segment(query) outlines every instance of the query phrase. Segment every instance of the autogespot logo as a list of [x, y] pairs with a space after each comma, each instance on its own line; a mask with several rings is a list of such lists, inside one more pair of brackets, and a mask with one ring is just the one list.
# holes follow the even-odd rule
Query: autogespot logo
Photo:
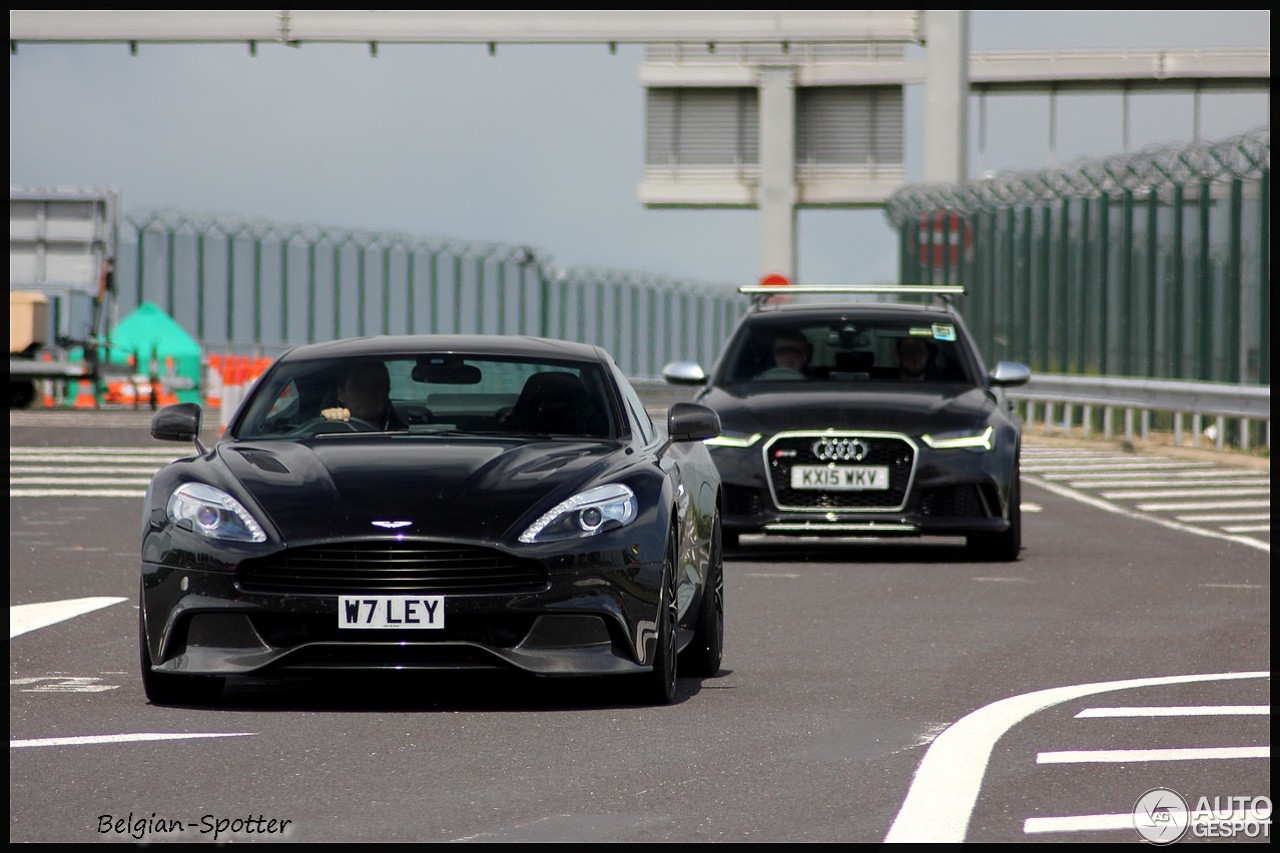
[[1179, 793], [1166, 788], [1154, 788], [1143, 794], [1136, 802], [1133, 811], [1133, 821], [1135, 829], [1144, 840], [1155, 845], [1167, 845], [1179, 841], [1186, 833], [1190, 823], [1190, 815], [1187, 802]]

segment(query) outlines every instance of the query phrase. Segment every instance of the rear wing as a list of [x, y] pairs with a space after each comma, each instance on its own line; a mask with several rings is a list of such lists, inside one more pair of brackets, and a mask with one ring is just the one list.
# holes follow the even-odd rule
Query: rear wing
[[891, 285], [850, 285], [788, 285], [782, 286], [752, 285], [739, 287], [738, 292], [751, 297], [753, 309], [763, 307], [771, 297], [797, 295], [917, 295], [938, 296], [946, 300], [951, 296], [966, 294], [963, 285], [925, 285], [913, 284]]

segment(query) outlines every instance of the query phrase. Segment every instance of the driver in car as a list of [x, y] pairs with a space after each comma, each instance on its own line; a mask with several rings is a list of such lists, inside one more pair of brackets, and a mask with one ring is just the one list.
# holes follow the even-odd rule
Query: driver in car
[[321, 416], [330, 421], [361, 422], [379, 431], [402, 430], [407, 428], [397, 415], [389, 400], [390, 380], [386, 366], [380, 361], [362, 361], [354, 364], [347, 370], [338, 386], [337, 395], [339, 406], [321, 409]]

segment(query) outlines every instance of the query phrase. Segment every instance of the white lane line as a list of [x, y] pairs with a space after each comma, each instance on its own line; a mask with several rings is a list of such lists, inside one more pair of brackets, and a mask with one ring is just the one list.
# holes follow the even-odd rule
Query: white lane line
[[73, 746], [155, 741], [213, 738], [223, 738], [253, 736], [257, 733], [239, 732], [227, 733], [146, 733], [48, 738], [38, 739], [10, 740], [11, 749], [22, 748], [60, 746]]
[[1234, 706], [1137, 706], [1103, 707], [1085, 709], [1078, 713], [1074, 718], [1161, 717], [1257, 715], [1270, 715], [1270, 705], [1236, 705]]
[[1089, 750], [1046, 752], [1037, 754], [1037, 764], [1116, 763], [1136, 763], [1141, 762], [1267, 758], [1271, 757], [1269, 746], [1255, 747], [1177, 748], [1118, 750]]
[[86, 598], [10, 606], [10, 634], [11, 638], [67, 620], [125, 601], [124, 597], [90, 597]]
[[1035, 713], [1058, 704], [1096, 694], [1143, 687], [1217, 681], [1269, 678], [1269, 672], [1244, 672], [1161, 677], [1096, 683], [1046, 689], [1003, 699], [973, 711], [953, 724], [933, 742], [919, 764], [903, 803], [884, 840], [888, 842], [963, 842], [994, 745], [1013, 726]]
[[1242, 590], [1260, 590], [1265, 588], [1264, 586], [1257, 584], [1239, 583], [1241, 584], [1229, 583], [1203, 583], [1196, 586], [1203, 588], [1229, 589]]
[[1270, 517], [1269, 513], [1246, 513], [1224, 514], [1209, 514], [1176, 516], [1177, 520], [1185, 522], [1206, 522], [1269, 521]]
[[87, 471], [99, 474], [113, 473], [124, 474], [152, 475], [159, 469], [152, 466], [143, 467], [137, 466], [94, 465], [90, 468], [65, 466], [19, 465], [10, 465], [11, 476], [15, 474], [69, 474]]
[[1130, 812], [1123, 814], [1112, 814], [1029, 818], [1024, 821], [1024, 834], [1038, 834], [1066, 832], [1125, 830], [1134, 832], [1134, 814]]
[[1268, 523], [1263, 525], [1247, 525], [1223, 526], [1223, 531], [1231, 533], [1243, 533], [1266, 532], [1271, 529]]
[[146, 485], [152, 481], [149, 475], [147, 479], [134, 479], [127, 476], [85, 476], [74, 471], [67, 471], [64, 476], [10, 476], [8, 485]]
[[11, 448], [10, 456], [15, 457], [42, 457], [58, 455], [77, 456], [103, 456], [135, 455], [149, 457], [166, 457], [172, 459], [191, 456], [169, 448], [158, 448], [98, 447], [94, 448], [61, 446], [44, 446], [42, 447], [27, 447]]
[[1111, 478], [1075, 478], [1067, 481], [1067, 485], [1074, 488], [1100, 489], [1105, 488], [1131, 488], [1135, 489], [1158, 488], [1167, 489], [1177, 487], [1183, 489], [1179, 494], [1197, 493], [1206, 486], [1213, 489], [1232, 487], [1270, 487], [1269, 478], [1258, 478], [1214, 479], [1211, 484], [1200, 481], [1178, 481], [1166, 479], [1140, 480], [1123, 480]]
[[1023, 501], [1020, 506], [1022, 512], [1033, 513], [1039, 513], [1043, 511], [1043, 507], [1039, 504], [1033, 502]]
[[761, 578], [783, 578], [790, 579], [799, 578], [801, 574], [793, 573], [764, 573], [757, 572], [753, 573], [746, 573], [744, 577]]
[[1148, 489], [1129, 491], [1101, 492], [1103, 498], [1111, 500], [1122, 500], [1150, 498], [1193, 498], [1198, 499], [1207, 498], [1261, 496], [1271, 494], [1268, 486], [1260, 488], [1226, 488], [1192, 489], [1185, 488], [1173, 490]]
[[[1103, 510], [1126, 517], [1140, 520], [1177, 530], [1208, 538], [1214, 538], [1246, 545], [1270, 553], [1270, 543], [1246, 536], [1226, 533], [1179, 523], [1168, 519], [1131, 510], [1058, 484], [1031, 477], [1023, 476], [1024, 481], [1054, 493]], [[1200, 508], [1193, 505], [1186, 509], [1196, 509]]]
[[1072, 472], [1079, 474], [1096, 471], [1145, 470], [1151, 472], [1171, 470], [1183, 470], [1195, 468], [1207, 468], [1214, 467], [1212, 463], [1193, 463], [1171, 462], [1164, 463], [1142, 462], [1130, 462], [1128, 463], [1111, 463], [1080, 465], [1034, 464], [1022, 464], [1022, 470], [1037, 473], [1062, 472]]
[[11, 498], [48, 497], [101, 497], [124, 498], [145, 498], [146, 490], [125, 490], [105, 489], [89, 490], [67, 489], [11, 489], [10, 494]]
[[[1130, 812], [1122, 814], [1114, 814], [1029, 818], [1024, 823], [1024, 834], [1041, 834], [1061, 832], [1077, 832], [1123, 830], [1135, 831], [1134, 814]], [[1219, 825], [1217, 826], [1238, 825], [1247, 821], [1259, 822], [1266, 819], [1253, 809], [1232, 807], [1229, 814], [1225, 808], [1219, 812], [1192, 812], [1188, 813], [1189, 825], [1196, 826]]]
[[1269, 508], [1270, 500], [1242, 500], [1240, 501], [1225, 501], [1168, 503], [1164, 502], [1158, 503], [1138, 504], [1137, 509], [1145, 511], [1185, 511], [1227, 509], [1239, 508], [1244, 509], [1252, 509]]
[[[1194, 481], [1219, 477], [1251, 477], [1256, 476], [1262, 479], [1270, 479], [1263, 475], [1256, 475], [1236, 469], [1208, 469], [1204, 470], [1176, 471], [1163, 471], [1155, 472], [1164, 480], [1183, 480]], [[1079, 479], [1084, 480], [1105, 480], [1128, 481], [1154, 476], [1152, 472], [1141, 470], [1126, 472], [1118, 472], [1099, 474], [1080, 473], [1076, 474], [1064, 473], [1045, 474], [1048, 479], [1063, 480]]]
[[972, 580], [979, 582], [989, 582], [1012, 583], [1029, 582], [1029, 579], [1016, 577], [974, 577]]

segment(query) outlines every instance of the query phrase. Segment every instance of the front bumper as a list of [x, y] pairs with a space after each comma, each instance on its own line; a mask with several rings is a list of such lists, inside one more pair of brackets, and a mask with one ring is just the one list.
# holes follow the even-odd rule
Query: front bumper
[[824, 495], [814, 492], [812, 507], [798, 508], [779, 499], [778, 475], [765, 467], [772, 464], [761, 448], [717, 448], [712, 454], [722, 475], [724, 500], [723, 527], [726, 532], [789, 535], [870, 536], [956, 536], [1003, 532], [1009, 528], [1007, 508], [1013, 464], [1011, 452], [974, 452], [966, 449], [936, 450], [911, 442], [913, 453], [909, 463], [903, 462], [902, 483], [894, 481], [895, 492], [887, 498], [888, 506], [855, 507], [823, 505]]
[[[142, 562], [142, 614], [154, 672], [193, 675], [240, 675], [275, 670], [380, 669], [476, 669], [513, 668], [542, 675], [605, 674], [646, 671], [652, 666], [645, 656], [653, 632], [662, 568], [661, 560], [638, 562], [619, 549], [544, 558], [548, 580], [538, 590], [444, 593], [444, 627], [426, 630], [387, 629], [357, 630], [339, 628], [337, 593], [263, 591], [248, 582], [237, 564], [212, 567], [189, 552], [173, 548], [159, 562]], [[408, 591], [350, 589], [345, 594], [412, 594]], [[421, 594], [438, 594], [438, 590], [420, 589]]]

